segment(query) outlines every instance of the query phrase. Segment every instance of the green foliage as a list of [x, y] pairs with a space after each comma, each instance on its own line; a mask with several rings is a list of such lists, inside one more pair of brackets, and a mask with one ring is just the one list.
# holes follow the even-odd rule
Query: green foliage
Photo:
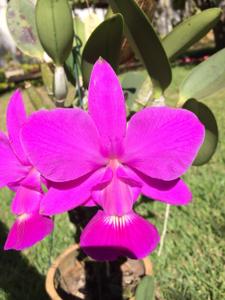
[[72, 12], [69, 5], [67, 0], [38, 0], [37, 2], [35, 14], [36, 14], [36, 23], [39, 37], [42, 45], [44, 49], [47, 53], [53, 60], [56, 65], [63, 65], [65, 61], [69, 55], [72, 49], [74, 35], [73, 26]]
[[215, 152], [217, 147], [218, 141], [218, 129], [216, 120], [211, 110], [204, 104], [195, 100], [196, 99], [189, 99], [182, 107], [186, 109], [193, 112], [199, 119], [205, 127], [205, 137], [204, 142], [198, 153], [197, 157], [193, 163], [193, 165], [199, 166], [204, 164], [208, 162], [211, 158]]
[[126, 25], [125, 28], [125, 33], [133, 49], [144, 64], [153, 83], [155, 89], [155, 93], [159, 93], [159, 94], [167, 88], [171, 82], [171, 78], [172, 79], [170, 66], [164, 49], [160, 41], [151, 24], [146, 16], [139, 7], [134, 0], [108, 0], [114, 12], [122, 13]]
[[187, 19], [174, 28], [162, 41], [163, 46], [169, 59], [173, 59], [186, 50], [192, 45], [206, 35], [209, 30], [212, 29], [219, 20], [221, 15], [221, 9], [217, 8], [210, 8]]
[[47, 63], [42, 63], [41, 66], [41, 73], [43, 82], [47, 91], [49, 95], [53, 95], [53, 82], [54, 74], [50, 67]]
[[134, 71], [130, 71], [119, 75], [119, 77], [123, 90], [124, 90], [126, 102], [128, 115], [132, 112], [138, 111], [144, 107], [148, 103], [150, 96], [152, 92], [152, 84], [150, 79], [146, 70], [136, 70]]
[[98, 17], [96, 13], [92, 12], [90, 12], [85, 18], [84, 20], [81, 20], [79, 16], [75, 16], [74, 21], [74, 31], [75, 33], [79, 38], [81, 42], [81, 47], [80, 52], [82, 55], [83, 49], [88, 39], [92, 33], [95, 29], [101, 22], [100, 18]]
[[137, 300], [154, 300], [155, 298], [154, 293], [155, 295], [155, 289], [154, 278], [151, 276], [145, 276], [141, 281], [138, 286], [136, 291], [135, 298]]
[[74, 87], [76, 84], [76, 69], [78, 61], [78, 55], [76, 49], [76, 47], [74, 47], [71, 52], [66, 61], [64, 65], [65, 72], [68, 80]]
[[7, 7], [7, 21], [9, 29], [15, 41], [17, 46], [24, 54], [37, 58], [41, 60], [43, 59], [43, 55], [44, 53], [38, 37], [37, 32], [35, 21], [35, 0], [10, 0]]
[[179, 96], [181, 103], [188, 99], [193, 98], [200, 100], [212, 94], [225, 87], [225, 48], [212, 55], [211, 57], [194, 68], [190, 73], [184, 80], [180, 86], [179, 90], [181, 95]]
[[93, 65], [99, 57], [106, 59], [111, 65], [116, 72], [118, 66], [119, 58], [120, 51], [121, 47], [123, 32], [123, 18], [120, 14], [116, 14], [106, 20], [99, 25], [94, 31], [89, 38], [84, 48], [82, 56], [82, 72], [84, 84], [87, 88], [90, 76]]

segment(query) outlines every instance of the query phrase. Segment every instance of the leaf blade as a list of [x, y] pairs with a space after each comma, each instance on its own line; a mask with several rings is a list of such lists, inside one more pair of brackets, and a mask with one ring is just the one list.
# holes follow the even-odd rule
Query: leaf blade
[[203, 99], [208, 96], [213, 94], [219, 90], [225, 87], [225, 68], [221, 66], [225, 66], [225, 49], [222, 49], [213, 55], [205, 61], [196, 66], [184, 80], [181, 84], [179, 88], [179, 97], [180, 101], [184, 101], [190, 98]]
[[154, 278], [151, 276], [145, 276], [141, 281], [138, 286], [135, 295], [135, 299], [138, 300], [154, 300], [155, 298], [154, 293], [155, 295], [155, 289]]
[[218, 128], [216, 120], [211, 110], [204, 104], [194, 99], [190, 99], [183, 104], [183, 108], [193, 112], [199, 119], [205, 127], [205, 138], [203, 144], [200, 149], [197, 156], [194, 161], [192, 165], [199, 166], [206, 164], [210, 159], [211, 159], [215, 152], [217, 147], [218, 141]]
[[35, 13], [37, 30], [38, 32], [39, 38], [44, 49], [57, 65], [63, 65], [66, 59], [69, 55], [72, 49], [74, 35], [72, 13], [67, 0], [38, 0], [36, 6]]
[[22, 1], [14, 0], [10, 0], [7, 6], [7, 23], [10, 31], [15, 41], [18, 48], [25, 54], [29, 56], [34, 57], [42, 61], [43, 59], [44, 51], [41, 45], [38, 37], [37, 30], [35, 22], [35, 0], [20, 0]]
[[172, 60], [186, 50], [192, 45], [206, 35], [209, 30], [212, 29], [219, 20], [221, 15], [221, 9], [217, 8], [211, 8], [206, 10], [187, 19], [174, 28], [162, 41], [163, 46], [169, 59]]
[[116, 72], [118, 66], [120, 49], [121, 47], [123, 32], [123, 17], [119, 14], [117, 14], [102, 22], [93, 32], [85, 45], [82, 56], [82, 63], [81, 65], [84, 84], [87, 88], [90, 76], [93, 65], [100, 56], [109, 62]]
[[138, 6], [134, 0], [108, 0], [114, 12], [122, 13], [126, 24], [125, 29], [125, 33], [133, 49], [142, 61], [147, 69], [148, 73], [152, 80], [155, 88], [159, 89], [163, 91], [168, 87], [172, 79], [172, 75], [170, 65], [168, 61], [167, 56], [163, 47], [159, 39], [146, 15], [142, 11]]

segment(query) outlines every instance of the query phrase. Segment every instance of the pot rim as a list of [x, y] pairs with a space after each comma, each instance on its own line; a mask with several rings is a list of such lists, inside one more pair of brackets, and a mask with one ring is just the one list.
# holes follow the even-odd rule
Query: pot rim
[[[66, 249], [54, 260], [49, 269], [46, 276], [45, 285], [46, 290], [48, 294], [52, 300], [63, 300], [58, 294], [55, 288], [54, 283], [54, 279], [56, 271], [59, 265], [63, 258], [70, 254], [70, 253], [79, 249], [80, 248], [79, 244], [73, 244]], [[145, 270], [145, 275], [153, 275], [153, 270], [152, 263], [149, 258], [148, 256], [140, 260], [143, 262]]]

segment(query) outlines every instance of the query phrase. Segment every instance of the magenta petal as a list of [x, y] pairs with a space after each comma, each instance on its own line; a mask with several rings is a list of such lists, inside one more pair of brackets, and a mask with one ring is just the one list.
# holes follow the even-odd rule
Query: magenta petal
[[141, 193], [148, 197], [152, 198], [159, 201], [165, 202], [172, 205], [185, 205], [189, 203], [192, 199], [192, 194], [188, 187], [183, 180], [179, 178], [171, 181], [165, 181], [157, 179], [152, 178], [138, 171], [134, 171], [127, 167], [123, 167], [118, 170], [118, 174], [119, 178], [125, 182], [133, 181], [141, 183], [142, 187], [141, 188]]
[[172, 180], [181, 176], [191, 165], [204, 139], [204, 127], [193, 113], [183, 109], [177, 109], [165, 107], [150, 107], [152, 108], [147, 108], [135, 114], [130, 120], [125, 141], [125, 153], [122, 159], [123, 162], [131, 167], [135, 168], [151, 177], [164, 180]]
[[29, 164], [29, 163], [22, 147], [22, 145], [20, 139], [20, 132], [22, 127], [26, 120], [26, 114], [22, 98], [22, 93], [18, 90], [16, 90], [13, 94], [8, 105], [7, 112], [7, 126], [9, 137], [10, 142], [14, 151], [20, 160], [25, 164]]
[[14, 249], [17, 250], [22, 250], [32, 246], [40, 241], [52, 232], [54, 225], [53, 221], [49, 218], [44, 216], [39, 215], [38, 213], [28, 215], [26, 214], [21, 216], [16, 220], [11, 229], [8, 235], [7, 240], [4, 247], [4, 250]]
[[20, 185], [20, 182], [16, 182], [18, 183], [11, 183], [7, 184], [7, 187], [14, 192], [16, 192]]
[[82, 206], [89, 207], [95, 207], [97, 205], [95, 201], [90, 197], [86, 202], [82, 204]]
[[160, 180], [156, 180], [146, 176], [144, 180], [143, 181], [144, 183], [142, 189], [142, 193], [146, 196], [166, 203], [172, 205], [187, 205], [192, 199], [192, 194], [190, 190], [183, 180], [178, 178], [174, 180], [165, 182], [165, 181]]
[[125, 102], [123, 92], [121, 86], [117, 77], [114, 71], [110, 65], [103, 59], [99, 59], [95, 64], [92, 71], [90, 81], [89, 87], [88, 102], [88, 111], [95, 123], [101, 136], [102, 144], [106, 155], [119, 155], [122, 150], [122, 141], [125, 135], [126, 131], [126, 115]]
[[31, 169], [26, 177], [21, 183], [21, 185], [30, 189], [33, 189], [40, 192], [42, 191], [41, 184], [43, 180], [42, 179], [41, 175], [35, 168], [31, 168]]
[[65, 183], [52, 183], [50, 188], [43, 198], [41, 204], [41, 209], [40, 209], [42, 213], [48, 215], [52, 215], [62, 213], [81, 205], [85, 205], [85, 202], [90, 198], [92, 189], [99, 185], [103, 182], [106, 184], [106, 177], [108, 177], [108, 182], [111, 180], [112, 176], [110, 178], [108, 173], [108, 169], [103, 168], [93, 173], [83, 176], [83, 177], [73, 181]]
[[146, 256], [156, 248], [160, 238], [156, 228], [147, 221], [133, 212], [130, 213], [121, 217], [111, 216], [106, 215], [103, 211], [99, 211], [92, 219], [85, 228], [82, 233], [80, 241], [80, 244], [85, 253], [89, 256], [97, 260], [114, 260], [121, 256], [126, 256], [136, 260]]
[[9, 141], [5, 134], [4, 135], [1, 131], [0, 134], [0, 187], [2, 187], [8, 184], [17, 182], [24, 178], [27, 174], [30, 168], [30, 167], [22, 165], [13, 151], [9, 143]]
[[55, 109], [51, 111], [43, 110], [36, 113], [32, 114], [28, 121], [24, 126], [22, 130], [22, 141], [29, 158], [32, 163], [43, 176], [50, 180], [58, 182], [63, 182], [75, 179], [92, 171], [105, 164], [105, 160], [101, 155], [99, 149], [100, 146], [99, 137], [95, 124], [87, 113], [79, 109]]
[[25, 213], [27, 214], [32, 213], [39, 210], [41, 198], [42, 198], [43, 194], [39, 192], [32, 189], [27, 188], [23, 186], [19, 186], [19, 187], [16, 192], [16, 194], [12, 202], [11, 207], [11, 211], [15, 214], [20, 215]]
[[141, 191], [140, 184], [135, 185], [131, 185], [122, 181], [118, 177], [116, 173], [114, 173], [112, 180], [103, 190], [93, 191], [92, 196], [94, 200], [98, 205], [102, 207], [106, 214], [111, 215], [115, 215], [120, 216], [130, 212], [132, 209], [133, 205]]

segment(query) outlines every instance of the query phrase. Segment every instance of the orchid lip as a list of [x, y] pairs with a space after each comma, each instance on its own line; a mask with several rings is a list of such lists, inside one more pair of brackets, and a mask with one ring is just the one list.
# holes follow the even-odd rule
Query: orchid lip
[[106, 216], [104, 219], [105, 224], [110, 225], [112, 225], [115, 229], [115, 227], [120, 228], [126, 227], [125, 226], [125, 225], [131, 222], [132, 222], [132, 215], [128, 214], [124, 214], [126, 215], [118, 216], [116, 215]]
[[22, 214], [18, 216], [18, 220], [19, 222], [23, 222], [25, 220], [29, 217], [29, 214], [25, 213]]

